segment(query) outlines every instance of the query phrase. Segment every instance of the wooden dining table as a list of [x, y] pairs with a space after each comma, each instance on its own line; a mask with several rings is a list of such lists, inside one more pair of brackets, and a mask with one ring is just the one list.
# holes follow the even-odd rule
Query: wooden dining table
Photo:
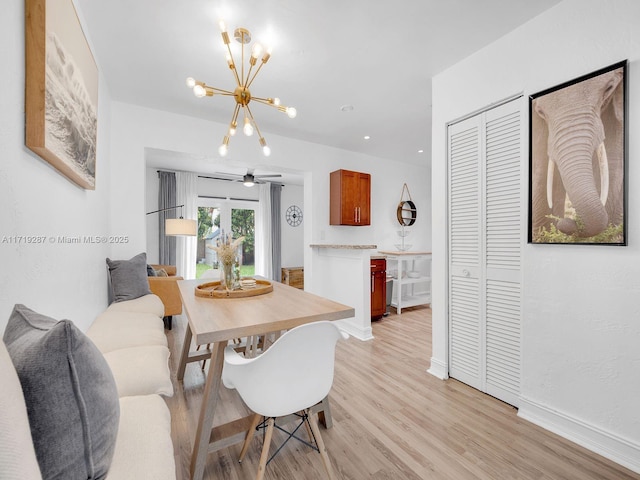
[[[202, 480], [208, 453], [243, 441], [250, 424], [251, 415], [214, 427], [214, 417], [222, 383], [221, 379], [224, 360], [224, 350], [230, 340], [291, 329], [302, 324], [325, 320], [336, 320], [353, 317], [356, 313], [353, 308], [278, 282], [272, 282], [274, 291], [261, 295], [238, 298], [209, 298], [194, 295], [196, 287], [206, 282], [197, 279], [177, 281], [188, 321], [177, 376], [179, 380], [183, 380], [187, 363], [211, 359], [207, 376], [191, 458], [190, 473], [191, 480]], [[322, 407], [325, 420], [330, 417], [326, 401]], [[192, 341], [199, 350], [191, 351]], [[212, 348], [199, 349], [203, 346], [212, 345]]]

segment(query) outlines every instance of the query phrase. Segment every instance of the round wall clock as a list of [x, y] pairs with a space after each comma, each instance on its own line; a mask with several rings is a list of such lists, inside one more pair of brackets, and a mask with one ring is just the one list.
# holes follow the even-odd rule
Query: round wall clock
[[303, 215], [301, 209], [295, 205], [291, 205], [286, 212], [286, 219], [289, 225], [294, 226], [294, 227], [298, 226], [302, 223]]

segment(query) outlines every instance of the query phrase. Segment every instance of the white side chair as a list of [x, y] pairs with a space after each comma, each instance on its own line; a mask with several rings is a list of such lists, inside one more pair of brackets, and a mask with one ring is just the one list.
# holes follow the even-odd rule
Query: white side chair
[[[281, 447], [267, 460], [274, 426], [290, 435], [285, 442], [293, 437], [319, 451], [329, 479], [335, 478], [316, 420], [309, 410], [327, 396], [333, 384], [335, 348], [337, 340], [349, 337], [330, 321], [320, 321], [299, 326], [285, 333], [265, 352], [254, 358], [246, 358], [238, 354], [232, 346], [226, 348], [222, 379], [225, 386], [231, 389], [235, 388], [247, 406], [255, 413], [239, 457], [239, 463], [243, 460], [256, 429], [266, 428], [265, 437], [256, 480], [261, 480], [268, 462], [277, 454]], [[276, 418], [295, 415], [301, 420], [293, 432], [287, 432], [276, 424]], [[304, 423], [311, 443], [306, 442], [294, 434]]]

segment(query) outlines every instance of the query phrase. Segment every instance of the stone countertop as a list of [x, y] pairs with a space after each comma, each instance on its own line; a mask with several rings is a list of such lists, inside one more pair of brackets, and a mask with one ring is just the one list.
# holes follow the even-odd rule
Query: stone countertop
[[385, 251], [381, 250], [377, 253], [383, 254], [381, 255], [398, 256], [420, 255], [431, 255], [432, 252], [420, 251]]
[[350, 249], [354, 250], [371, 249], [377, 249], [377, 245], [362, 245], [354, 244], [350, 245], [340, 244], [310, 244], [310, 247], [314, 248], [337, 249]]

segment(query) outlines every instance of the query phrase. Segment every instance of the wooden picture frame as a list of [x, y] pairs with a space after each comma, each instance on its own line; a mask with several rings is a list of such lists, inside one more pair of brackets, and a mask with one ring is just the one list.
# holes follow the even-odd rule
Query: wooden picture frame
[[25, 140], [26, 146], [45, 160], [76, 184], [86, 189], [95, 190], [98, 90], [98, 70], [75, 10], [72, 0], [25, 0], [25, 7], [25, 52]]
[[627, 123], [627, 61], [625, 60], [530, 96], [529, 101], [530, 130], [529, 135], [529, 243], [563, 244], [627, 245], [626, 135]]

